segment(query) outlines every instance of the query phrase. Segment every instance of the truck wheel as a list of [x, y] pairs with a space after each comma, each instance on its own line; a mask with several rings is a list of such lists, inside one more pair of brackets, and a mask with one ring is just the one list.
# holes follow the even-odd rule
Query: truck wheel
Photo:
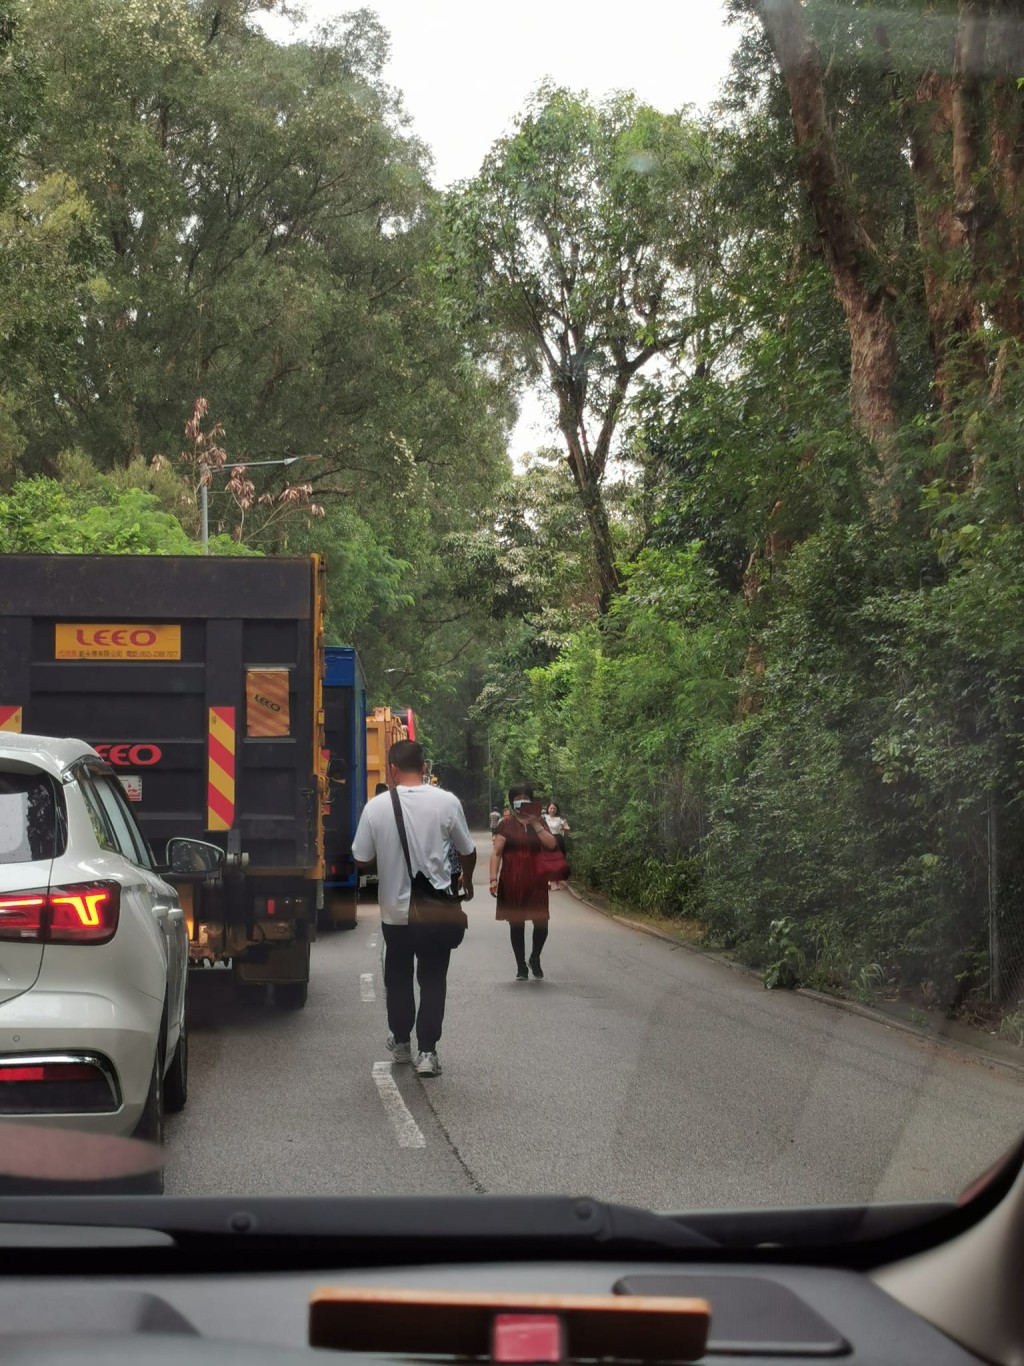
[[306, 1006], [308, 997], [308, 983], [280, 983], [275, 985], [274, 990], [275, 1003], [280, 1009], [297, 1010], [302, 1009]]
[[232, 962], [232, 983], [235, 999], [238, 1005], [243, 1008], [257, 1008], [262, 1006], [265, 1000], [266, 986], [262, 983], [251, 983], [242, 976], [240, 971], [241, 963], [237, 959]]
[[320, 914], [330, 928], [334, 930], [345, 931], [354, 929], [357, 924], [357, 890], [353, 888], [329, 893], [325, 907]]
[[187, 1017], [184, 1021], [172, 1064], [164, 1078], [164, 1103], [166, 1111], [172, 1113], [180, 1112], [186, 1104], [188, 1093], [188, 1026]]
[[337, 922], [340, 930], [347, 931], [353, 930], [357, 927], [358, 919], [357, 907], [358, 903], [358, 889], [353, 889], [346, 892], [341, 900], [341, 904], [336, 908], [336, 913], [340, 911], [340, 917]]

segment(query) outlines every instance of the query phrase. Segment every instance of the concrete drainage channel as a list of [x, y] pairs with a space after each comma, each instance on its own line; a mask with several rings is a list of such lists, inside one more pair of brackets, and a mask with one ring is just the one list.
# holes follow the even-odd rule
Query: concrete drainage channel
[[[1004, 1053], [1014, 1046], [1004, 1043], [974, 1043], [945, 1032], [936, 1032], [892, 1016], [882, 1011], [845, 998], [835, 997], [810, 988], [800, 987], [793, 992], [825, 1006], [859, 1016], [933, 1044], [955, 1050], [975, 1062], [994, 1067], [1002, 1067], [1024, 1077], [1024, 1057], [1017, 1059]], [[597, 904], [568, 883], [562, 883], [563, 887], [581, 904], [627, 928], [650, 936], [760, 981], [763, 977], [759, 971], [721, 955], [704, 949], [658, 928], [615, 913]]]

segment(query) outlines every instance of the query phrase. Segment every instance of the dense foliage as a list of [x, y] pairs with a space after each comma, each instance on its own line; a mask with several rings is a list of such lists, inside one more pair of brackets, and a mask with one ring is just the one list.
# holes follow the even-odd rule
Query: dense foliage
[[[699, 922], [709, 940], [765, 967], [769, 985], [803, 982], [870, 995], [880, 991], [967, 1012], [1024, 996], [1024, 913], [1021, 858], [1024, 635], [1019, 622], [1024, 543], [1020, 414], [1022, 383], [1016, 245], [1023, 221], [1016, 168], [1024, 141], [1024, 104], [1018, 86], [1020, 36], [983, 3], [928, 12], [912, 4], [882, 15], [870, 5], [737, 4], [741, 49], [712, 130], [718, 234], [714, 280], [698, 300], [699, 360], [652, 377], [630, 410], [629, 459], [656, 475], [643, 535], [619, 538], [621, 591], [605, 615], [577, 632], [555, 660], [523, 669], [512, 721], [500, 721], [506, 776], [525, 771], [569, 808], [578, 873], [632, 907]], [[627, 527], [647, 492], [637, 481], [621, 522]]]

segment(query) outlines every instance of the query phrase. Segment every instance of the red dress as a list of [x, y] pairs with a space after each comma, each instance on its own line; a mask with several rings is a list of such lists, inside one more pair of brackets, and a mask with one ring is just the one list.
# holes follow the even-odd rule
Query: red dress
[[502, 820], [495, 832], [495, 836], [503, 836], [505, 840], [497, 892], [496, 920], [523, 923], [528, 920], [545, 920], [549, 918], [547, 877], [538, 877], [535, 866], [535, 857], [542, 847], [539, 837], [533, 829], [525, 826], [514, 816]]

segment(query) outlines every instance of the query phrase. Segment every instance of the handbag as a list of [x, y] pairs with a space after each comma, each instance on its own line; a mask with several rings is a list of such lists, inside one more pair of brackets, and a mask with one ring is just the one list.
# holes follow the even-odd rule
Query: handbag
[[542, 848], [535, 855], [535, 869], [539, 879], [545, 882], [558, 882], [566, 880], [571, 876], [570, 866], [561, 848], [549, 850]]
[[461, 904], [461, 898], [452, 891], [437, 889], [421, 871], [413, 872], [403, 812], [397, 790], [392, 787], [391, 794], [396, 823], [411, 884], [408, 919], [409, 926], [430, 937], [432, 941], [454, 949], [462, 942], [468, 925], [468, 918]]

